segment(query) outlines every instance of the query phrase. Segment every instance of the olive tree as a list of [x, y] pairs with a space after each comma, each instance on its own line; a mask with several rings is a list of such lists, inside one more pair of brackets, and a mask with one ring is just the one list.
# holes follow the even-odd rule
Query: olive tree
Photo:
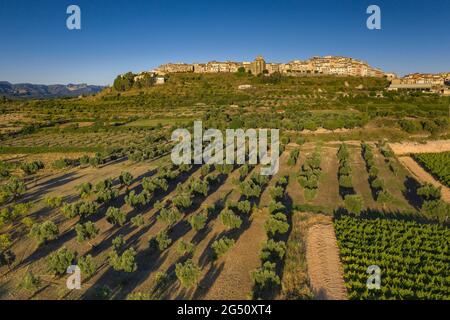
[[224, 255], [235, 243], [235, 240], [227, 237], [220, 238], [222, 239], [217, 240], [212, 243], [211, 247], [214, 253], [214, 259], [218, 259]]
[[85, 278], [88, 278], [95, 274], [97, 270], [97, 266], [93, 260], [93, 259], [91, 255], [85, 255], [87, 256], [81, 257], [78, 260], [77, 266], [78, 265], [82, 274]]
[[72, 263], [76, 257], [76, 253], [69, 250], [64, 246], [57, 251], [49, 255], [46, 260], [49, 271], [57, 275], [61, 275], [65, 274], [67, 269]]
[[114, 207], [109, 207], [107, 210], [106, 214], [107, 220], [110, 224], [123, 226], [125, 224], [126, 220], [126, 215], [123, 211], [118, 208]]
[[242, 219], [233, 212], [232, 210], [228, 209], [224, 209], [220, 214], [220, 218], [224, 226], [228, 229], [234, 229], [239, 228], [242, 224]]
[[175, 272], [177, 277], [181, 284], [184, 288], [191, 288], [195, 286], [198, 282], [200, 275], [201, 271], [199, 267], [190, 259], [183, 263], [177, 263], [175, 268]]
[[119, 177], [120, 184], [127, 187], [128, 188], [131, 184], [133, 180], [133, 177], [131, 173], [124, 171], [123, 173], [122, 171]]
[[80, 243], [91, 240], [97, 236], [99, 232], [99, 230], [95, 225], [93, 222], [89, 221], [83, 224], [80, 223], [75, 226], [75, 230], [77, 234], [77, 241]]
[[128, 273], [129, 273], [133, 272], [137, 270], [137, 264], [135, 261], [136, 251], [132, 248], [128, 248], [130, 249], [125, 250], [122, 255], [120, 255], [115, 251], [113, 250], [110, 254], [109, 258], [110, 260], [110, 264], [116, 272], [117, 271], [122, 271]]
[[344, 200], [345, 206], [346, 209], [348, 213], [356, 215], [360, 215], [362, 211], [363, 205], [363, 200], [361, 196], [357, 195], [346, 195]]
[[38, 245], [41, 245], [46, 243], [49, 241], [57, 239], [59, 234], [59, 230], [55, 223], [49, 220], [46, 221], [40, 224], [36, 223], [32, 226], [30, 231], [29, 233], [30, 237], [34, 238], [38, 241]]

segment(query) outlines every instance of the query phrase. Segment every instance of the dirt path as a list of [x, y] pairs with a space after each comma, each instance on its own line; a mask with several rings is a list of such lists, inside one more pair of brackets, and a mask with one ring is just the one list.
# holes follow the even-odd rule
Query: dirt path
[[438, 181], [430, 174], [423, 169], [417, 162], [410, 157], [406, 156], [403, 156], [398, 158], [400, 162], [404, 165], [413, 176], [423, 183], [430, 183], [436, 187], [442, 187], [442, 199], [448, 203], [450, 203], [450, 189], [442, 184]]
[[426, 144], [414, 142], [390, 143], [389, 145], [395, 154], [399, 155], [403, 155], [413, 153], [430, 153], [450, 151], [450, 140], [439, 140], [435, 141], [428, 141]]
[[339, 252], [334, 231], [332, 224], [318, 224], [311, 227], [308, 232], [307, 241], [307, 266], [310, 282], [316, 299], [325, 300], [347, 300], [346, 290], [343, 278], [343, 272], [339, 257]]

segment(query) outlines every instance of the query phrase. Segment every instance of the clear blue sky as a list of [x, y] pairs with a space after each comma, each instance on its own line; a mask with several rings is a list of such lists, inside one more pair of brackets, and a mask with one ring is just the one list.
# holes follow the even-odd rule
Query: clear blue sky
[[[11, 0], [0, 0], [0, 81], [41, 83], [45, 84], [68, 83], [110, 84], [117, 74], [128, 71], [136, 72], [151, 69], [165, 62], [199, 62], [211, 60], [251, 60], [260, 53], [269, 61], [286, 62], [295, 59], [305, 59], [315, 55], [342, 55], [362, 59], [377, 67], [402, 74], [413, 72], [433, 72], [450, 71], [450, 0], [370, 0], [336, 0], [332, 1], [280, 0], [181, 0], [177, 1], [171, 0], [41, 0], [37, 1]], [[82, 13], [82, 30], [70, 31], [66, 28], [66, 8], [71, 4], [80, 5]], [[380, 5], [382, 13], [382, 29], [373, 31], [366, 29], [366, 7], [371, 4]]]

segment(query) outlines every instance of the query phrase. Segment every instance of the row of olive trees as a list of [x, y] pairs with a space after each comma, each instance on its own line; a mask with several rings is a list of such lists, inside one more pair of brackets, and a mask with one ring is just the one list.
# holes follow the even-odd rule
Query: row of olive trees
[[305, 199], [310, 200], [316, 197], [318, 187], [318, 183], [320, 176], [322, 172], [321, 165], [321, 147], [318, 145], [312, 155], [308, 157], [302, 167], [298, 177], [299, 184], [304, 188]]
[[366, 143], [362, 143], [361, 147], [362, 147], [363, 156], [366, 163], [367, 170], [369, 175], [369, 180], [370, 186], [374, 196], [374, 200], [378, 202], [383, 204], [383, 205], [392, 200], [391, 194], [386, 190], [384, 181], [379, 175], [379, 168], [376, 166], [372, 147]]
[[251, 273], [253, 284], [252, 295], [254, 299], [269, 298], [278, 289], [281, 283], [279, 272], [286, 252], [286, 243], [281, 239], [289, 230], [288, 216], [289, 212], [284, 204], [286, 196], [286, 190], [289, 180], [288, 176], [280, 176], [274, 186], [269, 191], [271, 198], [268, 208], [270, 215], [264, 225], [266, 231], [268, 236], [268, 240], [263, 246], [260, 253], [261, 262], [261, 266]]

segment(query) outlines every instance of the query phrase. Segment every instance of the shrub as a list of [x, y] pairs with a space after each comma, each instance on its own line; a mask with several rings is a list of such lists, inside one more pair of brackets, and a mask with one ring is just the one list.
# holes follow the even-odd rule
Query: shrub
[[26, 191], [26, 187], [24, 182], [15, 177], [12, 177], [5, 185], [1, 186], [1, 192], [3, 192], [7, 198], [11, 198], [14, 200], [18, 198], [23, 195]]
[[178, 279], [183, 287], [188, 288], [190, 288], [196, 285], [200, 276], [201, 271], [199, 267], [193, 263], [193, 261], [189, 259], [184, 263], [185, 264], [181, 263], [176, 264], [175, 272]]
[[109, 257], [110, 261], [110, 264], [115, 271], [122, 271], [128, 273], [129, 273], [133, 272], [137, 270], [137, 265], [135, 261], [136, 251], [132, 248], [128, 248], [130, 249], [125, 250], [123, 254], [119, 256], [116, 251], [112, 251]]
[[150, 201], [152, 197], [152, 194], [146, 190], [143, 190], [140, 194], [136, 194], [134, 190], [133, 190], [126, 196], [125, 197], [125, 203], [131, 207], [134, 208], [147, 205]]
[[238, 211], [243, 214], [249, 214], [251, 211], [251, 205], [250, 201], [246, 200], [242, 200], [244, 201], [239, 201], [236, 206]]
[[289, 227], [289, 225], [287, 222], [287, 218], [285, 214], [281, 213], [277, 213], [275, 214], [270, 216], [268, 220], [266, 221], [264, 226], [267, 233], [272, 237], [277, 234], [284, 234], [288, 231]]
[[157, 220], [165, 224], [170, 227], [171, 226], [172, 226], [182, 218], [182, 214], [175, 208], [169, 208], [171, 209], [164, 208], [162, 209], [161, 209], [160, 213], [157, 218]]
[[278, 187], [274, 187], [270, 188], [269, 193], [272, 198], [272, 199], [277, 200], [282, 199], [284, 196], [284, 188], [279, 186]]
[[192, 194], [188, 192], [182, 192], [174, 197], [172, 201], [174, 205], [175, 206], [180, 209], [188, 209], [192, 204]]
[[195, 214], [190, 217], [189, 218], [189, 222], [191, 226], [195, 231], [199, 231], [203, 229], [206, 225], [207, 219], [207, 215], [204, 213], [197, 213], [199, 214]]
[[113, 250], [119, 251], [120, 250], [124, 247], [125, 243], [125, 241], [123, 235], [117, 235], [112, 241]]
[[97, 192], [96, 197], [96, 202], [101, 203], [108, 203], [113, 200], [117, 198], [119, 195], [119, 190], [115, 188], [109, 188], [111, 189], [107, 189]]
[[122, 226], [125, 224], [126, 220], [126, 215], [123, 211], [118, 208], [113, 207], [109, 207], [106, 213], [107, 220], [110, 224]]
[[270, 214], [273, 214], [279, 212], [284, 212], [286, 208], [281, 202], [271, 201], [268, 206], [268, 210]]
[[2, 234], [4, 235], [0, 235], [0, 266], [6, 265], [10, 265], [15, 259], [15, 255], [14, 254], [10, 249], [12, 243], [11, 242], [10, 236], [7, 234]]
[[189, 242], [185, 242], [182, 238], [178, 244], [177, 250], [180, 255], [190, 255], [194, 252], [194, 248], [195, 248], [194, 244]]
[[276, 265], [268, 261], [263, 264], [263, 266], [252, 272], [251, 276], [254, 286], [253, 290], [254, 294], [254, 298], [257, 298], [265, 292], [273, 292], [280, 284], [280, 277], [276, 274], [275, 269]]
[[93, 260], [92, 256], [91, 255], [87, 255], [78, 259], [78, 265], [82, 273], [85, 278], [88, 278], [95, 274], [96, 270], [97, 272], [97, 267]]
[[42, 161], [32, 161], [34, 162], [27, 163], [23, 163], [20, 165], [20, 169], [27, 175], [31, 175], [44, 168], [44, 165]]
[[417, 189], [417, 195], [424, 199], [426, 201], [432, 200], [436, 200], [441, 198], [441, 188], [437, 188], [435, 187], [431, 184], [426, 184], [421, 187]]
[[137, 227], [141, 227], [145, 225], [145, 221], [143, 216], [142, 214], [138, 214], [130, 220], [133, 226]]
[[31, 228], [34, 223], [33, 219], [29, 217], [26, 217], [22, 219], [21, 222], [27, 229], [31, 229]]
[[351, 214], [358, 215], [361, 213], [363, 205], [363, 200], [361, 196], [355, 195], [346, 195], [344, 201], [347, 212]]
[[233, 229], [238, 228], [240, 227], [242, 223], [242, 219], [240, 217], [233, 213], [233, 211], [229, 209], [224, 209], [220, 214], [220, 218], [222, 222], [227, 229]]
[[227, 237], [223, 237], [222, 239], [217, 240], [213, 242], [211, 246], [214, 252], [214, 259], [218, 259], [224, 255], [235, 243], [235, 240]]
[[206, 164], [202, 166], [200, 170], [201, 176], [203, 176], [203, 177], [207, 175], [210, 171], [211, 168], [210, 165]]
[[165, 230], [164, 230], [160, 232], [155, 236], [150, 238], [150, 242], [149, 243], [151, 249], [156, 249], [162, 252], [163, 251], [169, 247], [172, 242], [172, 241]]
[[56, 197], [49, 197], [45, 198], [46, 205], [51, 208], [56, 208], [61, 206], [62, 202], [62, 197], [54, 196]]
[[75, 217], [78, 216], [82, 219], [83, 219], [95, 214], [97, 211], [97, 203], [89, 201], [80, 201], [75, 203], [69, 204], [64, 204], [61, 209], [62, 212], [66, 218], [70, 219]]
[[94, 188], [96, 193], [98, 193], [104, 191], [108, 189], [111, 189], [113, 185], [112, 181], [109, 177], [108, 179], [102, 180], [97, 183]]
[[260, 256], [262, 261], [264, 262], [269, 261], [273, 262], [280, 261], [282, 260], [285, 254], [286, 250], [286, 246], [285, 242], [281, 241], [277, 242], [272, 239], [269, 239], [262, 249]]
[[131, 173], [124, 171], [126, 172], [122, 172], [119, 177], [119, 182], [120, 180], [121, 185], [128, 187], [130, 186], [133, 180], [133, 175], [132, 177]]
[[87, 182], [86, 183], [82, 183], [82, 184], [77, 186], [76, 189], [79, 190], [80, 196], [82, 198], [88, 197], [92, 193], [93, 189], [93, 187], [91, 183]]
[[23, 278], [21, 282], [20, 287], [21, 288], [28, 291], [32, 293], [34, 293], [39, 290], [40, 284], [41, 286], [41, 281], [39, 277], [35, 276], [32, 272], [28, 271]]
[[343, 188], [353, 188], [352, 180], [351, 176], [345, 175], [341, 175], [339, 178], [339, 186]]
[[64, 159], [60, 159], [56, 160], [52, 163], [52, 167], [56, 169], [64, 169], [69, 167], [77, 165], [75, 164], [77, 163], [73, 160], [69, 159], [62, 158]]
[[377, 197], [376, 201], [380, 203], [387, 203], [391, 201], [392, 199], [392, 195], [388, 192], [384, 190], [382, 190], [377, 193]]
[[29, 234], [32, 238], [36, 238], [37, 242], [38, 240], [38, 245], [41, 245], [46, 243], [49, 241], [57, 239], [59, 232], [58, 228], [52, 221], [48, 220], [49, 221], [46, 221], [41, 224], [37, 224], [37, 223], [32, 226]]
[[81, 243], [85, 241], [88, 241], [94, 238], [98, 235], [99, 231], [98, 227], [97, 229], [94, 223], [90, 221], [87, 222], [81, 225], [80, 223], [75, 226], [75, 230], [77, 234], [77, 240], [80, 244]]
[[46, 260], [48, 267], [49, 271], [57, 275], [61, 275], [65, 274], [68, 267], [72, 265], [72, 263], [76, 256], [76, 253], [69, 251], [66, 247], [62, 247], [62, 248], [55, 252], [49, 255]]
[[425, 201], [422, 206], [421, 211], [421, 213], [433, 219], [437, 219], [439, 222], [443, 223], [447, 221], [450, 215], [450, 204], [447, 203], [441, 200], [432, 200], [428, 201]]

